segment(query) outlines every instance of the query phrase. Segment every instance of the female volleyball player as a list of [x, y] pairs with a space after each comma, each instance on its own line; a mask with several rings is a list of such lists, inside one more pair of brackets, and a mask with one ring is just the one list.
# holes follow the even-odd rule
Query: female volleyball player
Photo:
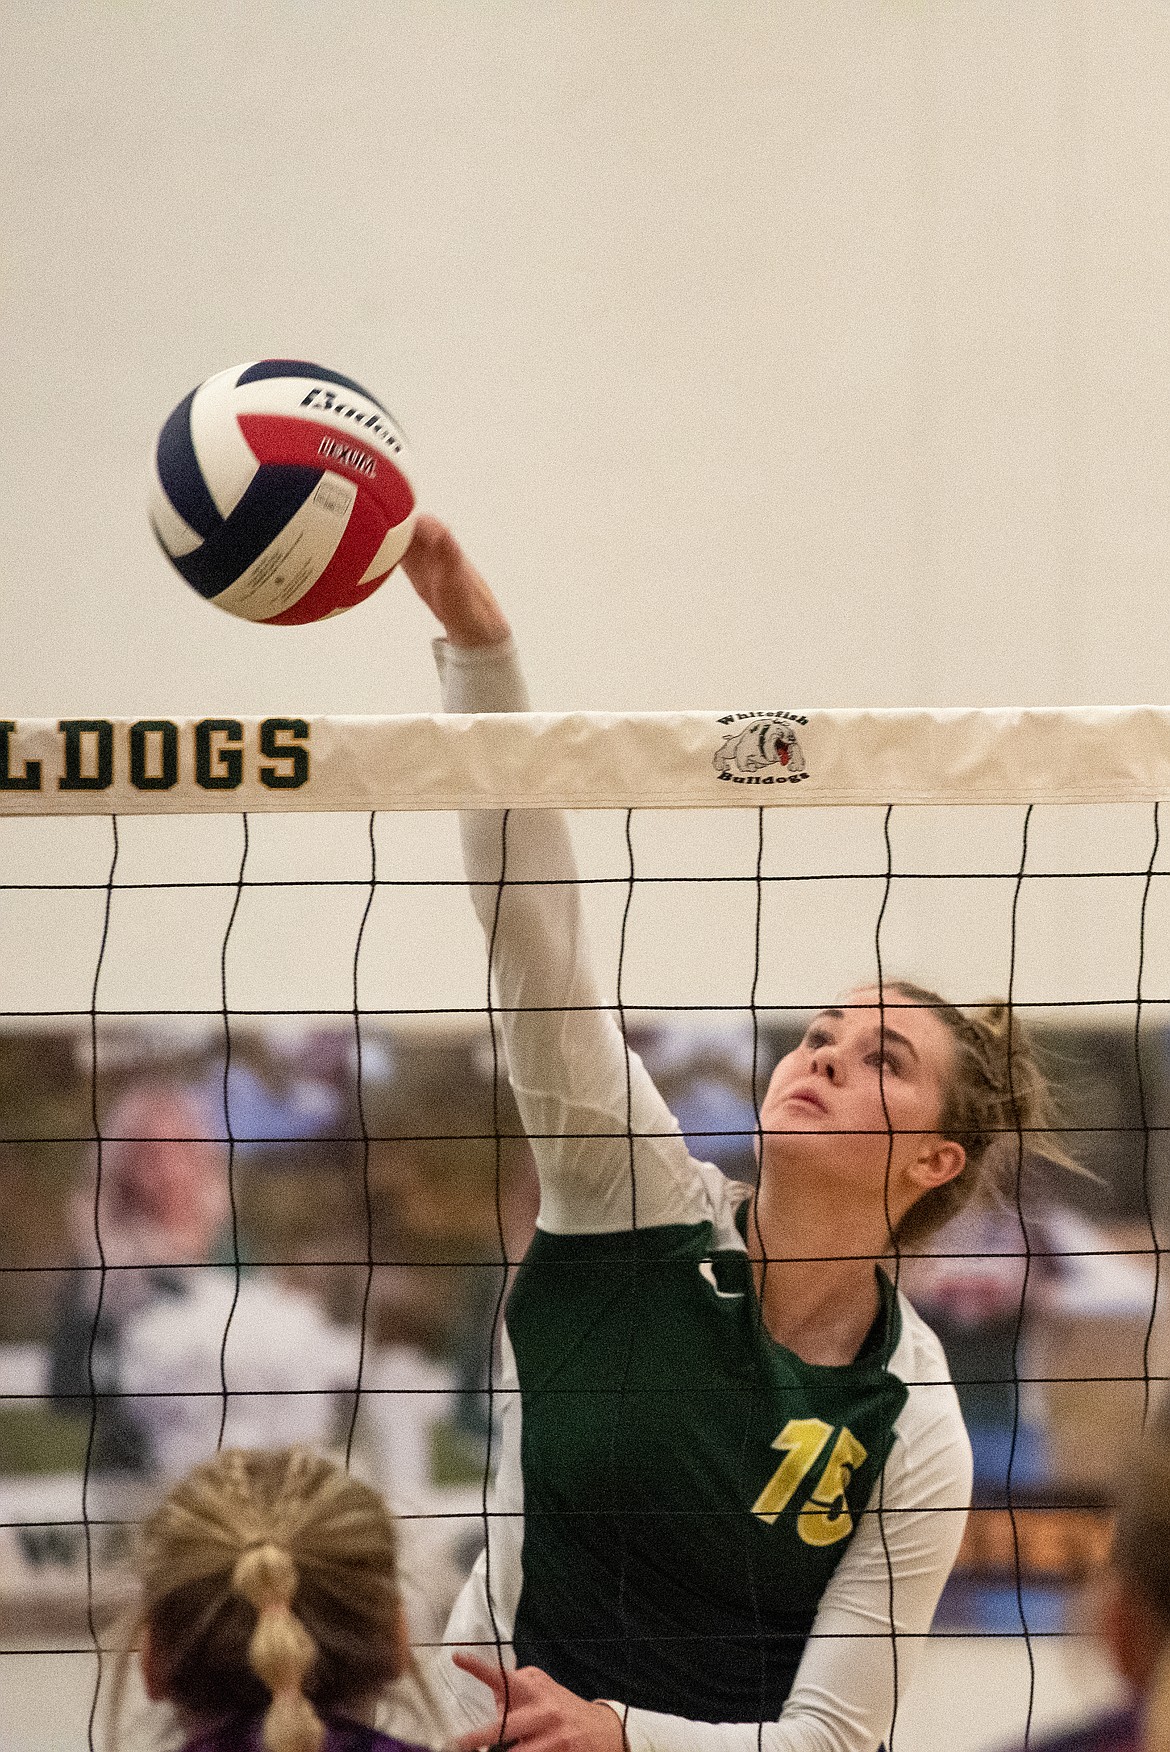
[[[541, 1172], [540, 1222], [505, 1311], [503, 1445], [488, 1549], [459, 1599], [447, 1632], [458, 1668], [493, 1691], [496, 1710], [446, 1662], [435, 1676], [463, 1750], [501, 1740], [532, 1752], [622, 1752], [704, 1752], [872, 1752], [886, 1733], [959, 1544], [970, 1494], [970, 1450], [940, 1345], [876, 1263], [898, 1241], [916, 1239], [952, 1212], [983, 1177], [1016, 1164], [1018, 1131], [1048, 1123], [1043, 1085], [1017, 1039], [1008, 1078], [1002, 1016], [974, 1020], [910, 986], [863, 989], [817, 1016], [798, 1048], [778, 1064], [762, 1104], [760, 1177], [756, 1195], [690, 1156], [677, 1125], [600, 997], [587, 965], [571, 847], [560, 815], [467, 813], [462, 829], [473, 898], [488, 937], [510, 1079]], [[457, 711], [525, 710], [528, 702], [505, 618], [483, 580], [437, 521], [423, 518], [404, 567], [447, 634], [436, 646], [446, 708]], [[519, 1668], [504, 1676], [498, 1646], [510, 1645]]]
[[[378, 1494], [307, 1450], [252, 1451], [224, 1450], [177, 1485], [143, 1526], [137, 1565], [141, 1595], [135, 1636], [148, 1695], [175, 1707], [186, 1735], [186, 1752], [413, 1752], [368, 1725], [379, 1699], [411, 1663], [397, 1580], [396, 1534], [392, 1518]], [[123, 1657], [115, 1683], [115, 1738], [127, 1673], [128, 1654]]]

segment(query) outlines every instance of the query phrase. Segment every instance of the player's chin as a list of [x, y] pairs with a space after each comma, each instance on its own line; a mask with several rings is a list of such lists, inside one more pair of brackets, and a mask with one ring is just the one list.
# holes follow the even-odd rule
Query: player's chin
[[781, 1113], [772, 1117], [770, 1124], [762, 1115], [757, 1154], [764, 1168], [778, 1170], [789, 1176], [820, 1175], [842, 1156], [842, 1140], [822, 1115]]

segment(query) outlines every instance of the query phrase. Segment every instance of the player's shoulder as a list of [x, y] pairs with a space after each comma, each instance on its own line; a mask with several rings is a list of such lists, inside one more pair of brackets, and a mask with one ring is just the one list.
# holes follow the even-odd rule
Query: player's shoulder
[[751, 1184], [730, 1178], [715, 1164], [692, 1155], [679, 1129], [677, 1117], [670, 1115], [674, 1131], [666, 1146], [670, 1150], [669, 1173], [663, 1178], [668, 1191], [661, 1201], [668, 1221], [703, 1224], [709, 1231], [709, 1245], [713, 1251], [744, 1251], [747, 1226], [745, 1214], [754, 1195]]
[[970, 1500], [973, 1470], [971, 1445], [943, 1347], [935, 1334], [904, 1295], [898, 1292], [900, 1332], [889, 1362], [890, 1372], [902, 1380], [906, 1398], [894, 1425], [894, 1444], [886, 1471], [887, 1503], [902, 1501], [905, 1506], [965, 1506]]
[[902, 1292], [896, 1292], [901, 1325], [898, 1340], [889, 1360], [889, 1370], [905, 1384], [907, 1391], [905, 1407], [898, 1421], [898, 1434], [942, 1448], [951, 1448], [969, 1458], [970, 1444], [946, 1354], [940, 1340]]
[[944, 1349], [937, 1336], [902, 1291], [896, 1291], [900, 1326], [898, 1340], [889, 1360], [890, 1371], [907, 1383], [951, 1384], [950, 1369]]
[[692, 1158], [691, 1167], [700, 1174], [709, 1204], [714, 1247], [738, 1252], [746, 1250], [746, 1239], [754, 1190], [749, 1183], [727, 1178], [715, 1164], [697, 1162]]

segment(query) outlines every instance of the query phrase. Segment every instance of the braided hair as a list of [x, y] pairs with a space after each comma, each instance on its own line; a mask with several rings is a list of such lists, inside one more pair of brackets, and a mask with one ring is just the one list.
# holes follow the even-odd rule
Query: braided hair
[[[136, 1564], [141, 1596], [133, 1645], [147, 1632], [157, 1690], [173, 1704], [196, 1717], [247, 1719], [263, 1713], [267, 1752], [320, 1752], [326, 1734], [321, 1715], [378, 1697], [409, 1663], [403, 1647], [395, 1522], [378, 1494], [311, 1451], [295, 1448], [282, 1451], [225, 1450], [181, 1481], [142, 1526]], [[114, 1730], [125, 1690], [127, 1654], [114, 1680]]]

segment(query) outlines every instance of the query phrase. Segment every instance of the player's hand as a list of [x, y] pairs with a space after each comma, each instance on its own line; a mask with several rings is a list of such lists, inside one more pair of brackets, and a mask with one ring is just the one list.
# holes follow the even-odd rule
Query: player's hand
[[400, 563], [417, 594], [442, 624], [449, 642], [467, 648], [501, 643], [510, 636], [509, 623], [485, 580], [464, 554], [449, 530], [435, 517], [425, 514], [418, 516], [411, 544]]
[[459, 1649], [452, 1658], [459, 1667], [489, 1687], [496, 1703], [495, 1717], [480, 1730], [466, 1734], [452, 1742], [456, 1752], [478, 1752], [479, 1748], [501, 1746], [532, 1752], [624, 1752], [625, 1738], [620, 1715], [606, 1703], [585, 1701], [533, 1666], [501, 1673], [500, 1664]]

